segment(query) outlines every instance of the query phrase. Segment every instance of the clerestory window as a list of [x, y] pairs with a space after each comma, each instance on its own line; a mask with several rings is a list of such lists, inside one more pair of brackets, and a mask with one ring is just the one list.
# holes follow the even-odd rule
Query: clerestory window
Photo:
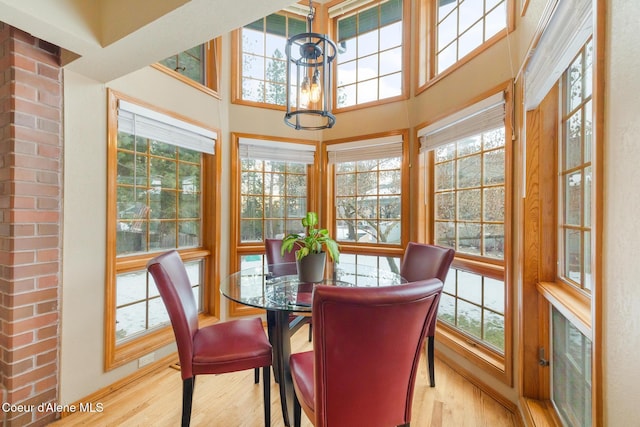
[[404, 58], [408, 56], [406, 38], [409, 27], [405, 19], [406, 9], [410, 4], [401, 0], [343, 2], [329, 8], [329, 16], [335, 28], [335, 39], [338, 46], [337, 66], [336, 105], [338, 109], [374, 103], [383, 100], [396, 100], [405, 95], [406, 87], [404, 82], [407, 63]]

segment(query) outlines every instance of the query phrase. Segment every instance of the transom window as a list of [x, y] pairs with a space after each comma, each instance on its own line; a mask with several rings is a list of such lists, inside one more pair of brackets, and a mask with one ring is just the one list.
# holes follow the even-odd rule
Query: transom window
[[559, 251], [561, 268], [560, 277], [587, 293], [592, 289], [591, 266], [591, 197], [593, 176], [591, 163], [592, 141], [592, 69], [593, 45], [590, 40], [582, 49], [565, 73], [563, 79], [562, 132], [559, 170], [560, 190], [559, 206], [561, 210], [560, 221], [560, 246], [563, 250]]
[[[337, 63], [337, 108], [364, 104], [384, 99], [392, 98], [403, 94], [403, 0], [386, 0], [336, 19], [336, 26], [338, 50]], [[330, 17], [339, 15], [341, 4], [329, 9]]]
[[435, 74], [439, 74], [447, 69], [507, 27], [507, 0], [437, 0], [435, 4]]
[[163, 65], [204, 85], [205, 83], [205, 45], [201, 44], [183, 52], [171, 56], [159, 62]]
[[259, 19], [243, 27], [240, 31], [241, 38], [240, 47], [239, 64], [241, 83], [237, 99], [247, 101], [284, 106], [286, 102], [286, 66], [285, 47], [288, 38], [293, 35], [306, 32], [306, 19], [280, 14], [273, 14], [263, 18]]
[[153, 65], [158, 69], [177, 78], [190, 85], [200, 90], [216, 93], [219, 89], [220, 45], [220, 39], [215, 39], [193, 47], [189, 49], [166, 58]]

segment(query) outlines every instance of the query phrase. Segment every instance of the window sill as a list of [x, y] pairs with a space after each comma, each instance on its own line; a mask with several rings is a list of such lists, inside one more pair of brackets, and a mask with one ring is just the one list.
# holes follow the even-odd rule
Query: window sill
[[566, 285], [562, 283], [554, 282], [540, 282], [537, 286], [538, 292], [565, 317], [583, 333], [587, 337], [591, 339], [592, 333], [591, 302], [589, 298]]
[[523, 420], [524, 420], [526, 425], [537, 427], [561, 427], [562, 425], [559, 421], [555, 413], [555, 411], [552, 405], [549, 401], [544, 401], [527, 398], [521, 398], [520, 403], [520, 408]]
[[217, 99], [221, 99], [221, 98], [217, 91], [189, 78], [159, 63], [155, 63], [150, 66], [186, 84]]
[[511, 385], [511, 376], [505, 366], [505, 359], [493, 352], [486, 349], [481, 346], [471, 342], [467, 339], [454, 331], [440, 321], [436, 330], [436, 338], [446, 346], [492, 376], [506, 384]]
[[[105, 358], [105, 371], [109, 371], [125, 364], [133, 361], [160, 348], [170, 344], [176, 340], [171, 326], [168, 325], [138, 338], [116, 346], [115, 351], [112, 358]], [[218, 322], [219, 318], [209, 315], [199, 314], [199, 326], [204, 327]]]

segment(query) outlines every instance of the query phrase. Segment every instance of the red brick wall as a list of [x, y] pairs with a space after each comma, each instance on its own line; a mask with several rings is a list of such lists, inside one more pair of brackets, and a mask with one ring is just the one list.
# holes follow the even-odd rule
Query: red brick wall
[[[59, 63], [59, 48], [0, 22], [0, 383], [4, 391], [3, 404], [0, 413], [8, 426], [45, 425], [54, 419], [56, 414], [38, 411], [36, 407], [42, 403], [57, 402], [58, 396], [60, 296], [59, 286], [61, 266], [62, 148], [62, 73]], [[17, 405], [7, 412], [7, 404]], [[35, 410], [29, 412], [30, 405], [34, 405]]]

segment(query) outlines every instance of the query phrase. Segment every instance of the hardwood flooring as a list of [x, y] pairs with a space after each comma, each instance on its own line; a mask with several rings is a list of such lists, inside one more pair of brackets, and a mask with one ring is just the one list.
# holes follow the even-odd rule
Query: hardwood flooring
[[[411, 426], [419, 427], [511, 427], [520, 425], [512, 413], [436, 358], [436, 388], [429, 387], [424, 351], [414, 392]], [[134, 426], [175, 427], [180, 425], [181, 414], [182, 382], [179, 372], [171, 366], [152, 373], [112, 393], [100, 401], [104, 410], [99, 413], [74, 413], [49, 425], [58, 427], [73, 426]], [[253, 383], [253, 370], [237, 373], [198, 376], [195, 390], [191, 425], [195, 427], [263, 427], [262, 385]], [[278, 389], [271, 376], [271, 399], [272, 426], [283, 426]], [[311, 344], [307, 342], [307, 328], [303, 328], [292, 338], [292, 352], [311, 350]], [[312, 426], [303, 413], [302, 427]]]

